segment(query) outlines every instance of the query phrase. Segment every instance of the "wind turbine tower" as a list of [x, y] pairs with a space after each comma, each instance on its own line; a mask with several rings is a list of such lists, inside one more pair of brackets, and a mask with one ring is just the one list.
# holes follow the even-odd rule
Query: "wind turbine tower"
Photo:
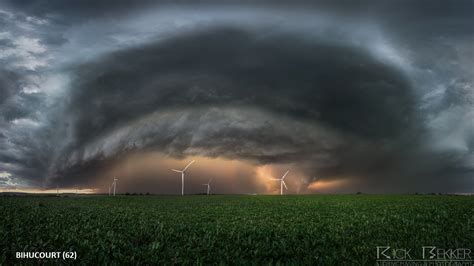
[[[116, 194], [116, 186], [118, 179], [114, 177], [114, 180], [112, 184], [113, 190], [113, 196], [117, 195]], [[109, 194], [110, 192], [110, 187], [109, 189]]]
[[213, 179], [211, 178], [208, 182], [208, 183], [202, 185], [207, 186], [207, 194], [209, 197], [210, 193], [210, 183], [211, 183]]
[[182, 188], [181, 193], [183, 197], [184, 195], [184, 179], [185, 173], [187, 169], [191, 164], [195, 162], [193, 159], [191, 162], [187, 164], [183, 170], [170, 169], [173, 171], [179, 173], [181, 173], [182, 184]]
[[283, 185], [287, 191], [288, 189], [284, 181], [285, 177], [286, 177], [290, 170], [287, 170], [283, 176], [279, 179], [271, 178], [271, 180], [276, 180], [280, 181], [280, 195], [283, 195]]

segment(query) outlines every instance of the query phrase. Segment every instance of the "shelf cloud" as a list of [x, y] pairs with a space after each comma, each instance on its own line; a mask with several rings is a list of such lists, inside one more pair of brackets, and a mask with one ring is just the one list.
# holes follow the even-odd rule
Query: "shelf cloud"
[[[469, 192], [474, 170], [474, 144], [473, 29], [472, 2], [420, 1], [416, 2], [363, 1], [359, 4], [328, 1], [298, 1], [294, 3], [262, 1], [201, 2], [109, 1], [37, 1], [0, 1], [0, 170], [3, 187], [51, 188], [59, 184], [63, 187], [82, 186], [91, 188], [124, 170], [123, 164], [128, 164], [127, 180], [129, 189], [146, 191], [162, 177], [163, 185], [149, 192], [170, 193], [169, 165], [190, 157], [225, 165], [235, 161], [242, 170], [237, 174], [224, 171], [221, 182], [235, 185], [230, 189], [220, 188], [226, 193], [271, 192], [261, 180], [264, 167], [273, 167], [272, 176], [285, 167], [294, 168], [292, 186], [309, 193], [317, 191], [319, 181], [336, 192]], [[196, 179], [205, 180], [211, 173], [197, 169]], [[386, 15], [385, 10], [400, 10]], [[339, 188], [333, 184], [345, 184]]]

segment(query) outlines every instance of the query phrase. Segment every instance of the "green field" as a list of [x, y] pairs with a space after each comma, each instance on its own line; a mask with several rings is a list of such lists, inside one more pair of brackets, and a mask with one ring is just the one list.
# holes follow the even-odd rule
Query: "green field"
[[230, 264], [337, 264], [374, 264], [376, 259], [376, 246], [388, 246], [413, 249], [411, 254], [418, 257], [420, 248], [427, 245], [445, 248], [469, 248], [474, 250], [474, 196], [416, 196], [332, 195], [306, 196], [119, 196], [115, 197], [97, 196], [67, 197], [0, 197], [0, 263], [19, 263], [15, 258], [16, 251], [77, 251], [78, 262], [91, 265], [108, 263], [195, 264], [225, 263]]

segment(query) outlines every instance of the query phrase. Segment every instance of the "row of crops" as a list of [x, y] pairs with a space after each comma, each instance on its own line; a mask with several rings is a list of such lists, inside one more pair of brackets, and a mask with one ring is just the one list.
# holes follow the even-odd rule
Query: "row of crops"
[[15, 251], [75, 251], [80, 262], [86, 264], [100, 263], [201, 264], [223, 263], [228, 264], [316, 264], [366, 264], [375, 262], [377, 246], [412, 248], [412, 255], [417, 256], [421, 246], [431, 245], [448, 248], [474, 248], [474, 197], [460, 196], [392, 196], [358, 195], [318, 195], [316, 196], [188, 196], [184, 197], [164, 196], [135, 197], [131, 196], [108, 197], [102, 196], [66, 197], [0, 197], [0, 263], [16, 262]]

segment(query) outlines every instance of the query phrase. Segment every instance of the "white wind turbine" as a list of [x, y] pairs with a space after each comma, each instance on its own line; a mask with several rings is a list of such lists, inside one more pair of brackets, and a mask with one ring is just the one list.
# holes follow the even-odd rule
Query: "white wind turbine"
[[280, 191], [280, 195], [283, 195], [283, 185], [288, 191], [288, 189], [284, 181], [285, 176], [286, 177], [290, 170], [287, 170], [283, 176], [279, 179], [271, 178], [271, 180], [276, 180], [280, 181], [280, 187], [281, 187]]
[[187, 169], [191, 164], [195, 162], [193, 159], [188, 165], [187, 164], [183, 170], [170, 169], [173, 171], [179, 173], [181, 173], [182, 181], [182, 197], [184, 194], [184, 176]]
[[210, 183], [212, 182], [213, 178], [212, 178], [207, 182], [209, 183], [203, 184], [201, 185], [207, 186], [207, 195], [210, 195]]
[[109, 186], [109, 196], [110, 194], [111, 187], [113, 187], [113, 196], [117, 195], [116, 194], [116, 187], [117, 181], [118, 179], [114, 177], [114, 180], [111, 186], [110, 188]]

